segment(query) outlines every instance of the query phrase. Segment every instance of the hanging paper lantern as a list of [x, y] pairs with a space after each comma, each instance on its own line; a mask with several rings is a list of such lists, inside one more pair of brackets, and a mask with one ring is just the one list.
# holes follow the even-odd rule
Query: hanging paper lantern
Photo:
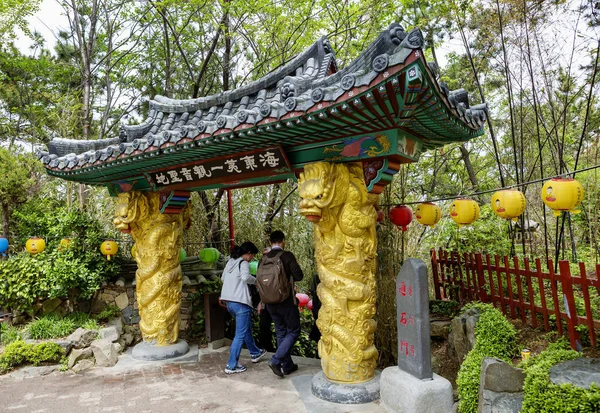
[[118, 245], [115, 241], [109, 240], [102, 242], [100, 249], [101, 253], [106, 256], [108, 260], [110, 260], [112, 256], [116, 255], [118, 251]]
[[391, 222], [400, 228], [400, 226], [403, 231], [407, 231], [407, 226], [411, 223], [413, 214], [411, 209], [409, 207], [402, 205], [404, 206], [397, 206], [391, 209], [389, 213], [389, 218]]
[[307, 304], [307, 308], [310, 310], [312, 310], [313, 306], [313, 301], [311, 298]]
[[220, 255], [219, 251], [215, 248], [205, 248], [200, 251], [199, 257], [202, 262], [207, 263], [213, 263], [217, 262], [220, 257]]
[[44, 239], [36, 237], [30, 237], [26, 242], [26, 250], [31, 254], [35, 254], [43, 252], [45, 249], [46, 244]]
[[307, 305], [310, 300], [310, 297], [306, 294], [302, 293], [298, 293], [296, 294], [296, 298], [298, 301], [298, 305], [299, 307], [303, 307]]
[[4, 237], [0, 237], [0, 255], [5, 256], [9, 246], [8, 239]]
[[187, 254], [184, 248], [180, 248], [180, 252], [179, 257], [180, 262], [184, 262], [187, 257]]
[[256, 275], [258, 266], [258, 261], [252, 261], [249, 263], [250, 269], [250, 274], [252, 275]]
[[541, 191], [541, 196], [544, 203], [550, 208], [554, 210], [554, 216], [560, 216], [562, 210], [576, 214], [580, 212], [576, 207], [580, 204], [583, 199], [584, 193], [584, 189], [580, 182], [571, 178], [564, 178], [558, 177], [545, 182]]
[[419, 205], [416, 210], [415, 213], [418, 222], [424, 225], [433, 227], [441, 218], [442, 213], [440, 207], [430, 202], [426, 202]]
[[59, 244], [59, 250], [62, 251], [66, 250], [70, 248], [72, 244], [72, 240], [68, 238], [62, 238]]
[[518, 190], [510, 189], [512, 190], [501, 190], [494, 193], [491, 199], [491, 209], [500, 217], [506, 219], [510, 219], [517, 221], [518, 217], [525, 211], [526, 205], [526, 200], [524, 194]]
[[468, 199], [457, 199], [451, 204], [450, 211], [450, 215], [453, 220], [457, 223], [459, 227], [463, 225], [468, 225], [472, 223], [478, 219], [480, 215], [480, 209], [478, 204], [474, 200]]

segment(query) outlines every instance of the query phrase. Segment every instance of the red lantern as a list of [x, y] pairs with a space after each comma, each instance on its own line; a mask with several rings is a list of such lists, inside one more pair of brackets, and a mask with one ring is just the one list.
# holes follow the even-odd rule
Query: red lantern
[[312, 310], [313, 306], [313, 300], [311, 299], [307, 304], [307, 308], [310, 310]]
[[297, 292], [296, 297], [298, 301], [298, 305], [299, 307], [303, 307], [306, 306], [310, 299], [310, 297], [306, 294], [302, 293], [298, 293]]
[[412, 210], [408, 207], [403, 205], [404, 206], [397, 206], [391, 209], [389, 213], [389, 218], [392, 223], [399, 227], [404, 231], [407, 231], [407, 227], [411, 222], [413, 218]]

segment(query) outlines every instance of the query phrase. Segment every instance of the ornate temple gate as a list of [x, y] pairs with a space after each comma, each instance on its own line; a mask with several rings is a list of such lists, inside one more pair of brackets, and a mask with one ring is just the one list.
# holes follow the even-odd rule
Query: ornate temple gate
[[319, 347], [324, 375], [333, 383], [356, 384], [373, 380], [378, 354], [374, 344], [376, 245], [375, 229], [378, 196], [404, 163], [417, 161], [422, 151], [481, 135], [486, 116], [485, 105], [470, 107], [465, 90], [449, 91], [445, 84], [436, 82], [436, 68], [425, 63], [422, 50], [423, 38], [419, 29], [406, 33], [398, 24], [392, 24], [354, 61], [339, 72], [328, 40], [323, 38], [280, 69], [244, 87], [218, 95], [188, 100], [175, 100], [158, 96], [151, 102], [148, 118], [138, 126], [123, 126], [118, 137], [98, 141], [52, 140], [48, 153], [38, 154], [50, 175], [90, 185], [103, 185], [118, 199], [114, 222], [118, 229], [130, 233], [135, 241], [133, 254], [138, 264], [137, 291], [145, 347], [173, 355], [165, 350], [178, 344], [178, 318], [181, 295], [181, 272], [178, 257], [183, 231], [190, 219], [187, 203], [191, 192], [216, 188], [230, 189], [297, 179], [301, 199], [299, 212], [314, 224], [315, 254], [321, 283], [317, 292], [323, 304], [317, 324], [323, 335]]

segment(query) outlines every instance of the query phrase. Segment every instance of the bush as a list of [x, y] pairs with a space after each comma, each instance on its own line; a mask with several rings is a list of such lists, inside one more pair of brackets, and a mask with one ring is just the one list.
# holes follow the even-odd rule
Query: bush
[[594, 385], [588, 390], [582, 389], [569, 384], [555, 385], [549, 381], [549, 371], [552, 366], [564, 361], [580, 358], [582, 354], [570, 349], [566, 341], [562, 340], [552, 344], [538, 355], [532, 357], [520, 365], [525, 369], [526, 377], [524, 387], [524, 399], [522, 413], [536, 413], [540, 412], [553, 413], [565, 412], [574, 413], [590, 413], [600, 411], [600, 387]]
[[475, 328], [475, 346], [468, 354], [460, 368], [457, 379], [459, 399], [459, 412], [464, 413], [476, 413], [478, 406], [478, 394], [480, 381], [481, 363], [485, 357], [495, 357], [509, 362], [515, 353], [515, 345], [516, 331], [512, 325], [499, 310], [488, 304], [474, 303], [464, 307], [464, 311], [470, 308], [477, 308], [480, 312], [480, 316]]
[[45, 362], [58, 362], [65, 355], [63, 349], [58, 344], [49, 342], [37, 344], [28, 344], [23, 341], [15, 341], [7, 346], [0, 358], [0, 372], [6, 372], [11, 370], [17, 366], [28, 362], [37, 366], [38, 365]]
[[[108, 261], [99, 251], [100, 244], [109, 235], [101, 230], [99, 222], [78, 211], [69, 211], [64, 208], [50, 208], [46, 211], [42, 202], [42, 206], [26, 204], [12, 213], [20, 234], [38, 234], [47, 238], [47, 246], [45, 251], [32, 256], [26, 252], [13, 255], [7, 260], [0, 260], [0, 307], [13, 309], [32, 314], [34, 305], [40, 300], [51, 298], [63, 298], [72, 295], [85, 299], [90, 298], [104, 280], [115, 276], [119, 270], [119, 264], [114, 260]], [[59, 241], [64, 237], [72, 238], [72, 243], [68, 249], [58, 250]], [[26, 242], [24, 237], [18, 241], [22, 245]]]
[[31, 338], [39, 340], [63, 337], [67, 336], [80, 327], [92, 330], [98, 330], [99, 326], [96, 320], [91, 319], [87, 313], [79, 312], [74, 312], [62, 318], [54, 314], [50, 314], [34, 320], [25, 327]]
[[443, 315], [449, 317], [453, 317], [457, 314], [459, 306], [458, 302], [451, 300], [448, 301], [444, 300], [434, 300], [429, 302], [429, 310], [430, 314], [436, 314]]
[[21, 329], [11, 325], [4, 325], [0, 323], [1, 334], [0, 337], [0, 342], [5, 345], [11, 343], [15, 341], [22, 340], [22, 333]]

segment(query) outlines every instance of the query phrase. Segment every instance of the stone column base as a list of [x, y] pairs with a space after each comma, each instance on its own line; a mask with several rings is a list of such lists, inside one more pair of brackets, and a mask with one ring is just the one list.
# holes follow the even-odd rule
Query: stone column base
[[135, 359], [149, 361], [157, 361], [179, 357], [185, 355], [189, 351], [189, 347], [186, 341], [180, 339], [174, 344], [166, 346], [156, 346], [143, 341], [134, 346], [132, 353], [132, 357]]
[[452, 413], [453, 401], [452, 387], [449, 381], [442, 377], [433, 373], [433, 380], [422, 380], [417, 378], [395, 366], [384, 369], [381, 375], [380, 383], [381, 389], [381, 399], [385, 408], [388, 412], [407, 413], [421, 412], [436, 413]]
[[342, 404], [358, 404], [369, 403], [379, 399], [380, 393], [380, 372], [375, 372], [374, 378], [366, 382], [355, 384], [343, 384], [333, 382], [327, 379], [322, 371], [313, 376], [311, 386], [311, 390], [313, 395], [321, 399], [331, 402]]

